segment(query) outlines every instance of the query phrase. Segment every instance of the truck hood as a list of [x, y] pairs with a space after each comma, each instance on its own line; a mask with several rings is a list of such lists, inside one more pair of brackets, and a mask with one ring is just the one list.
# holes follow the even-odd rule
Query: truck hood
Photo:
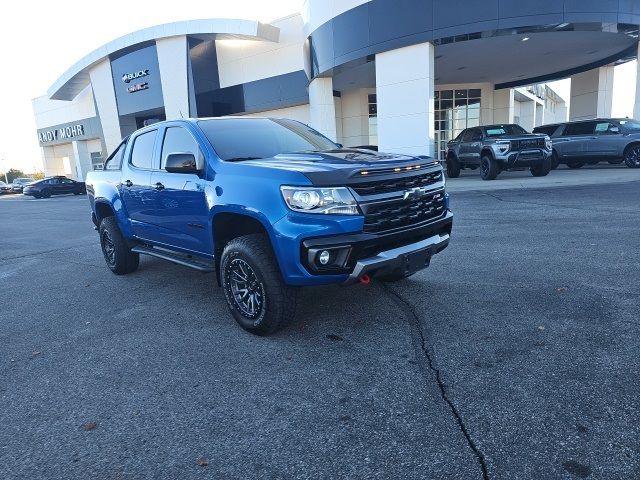
[[418, 157], [403, 155], [382, 153], [371, 150], [359, 149], [341, 149], [319, 152], [280, 154], [270, 158], [242, 161], [242, 165], [250, 165], [273, 169], [278, 169], [299, 172], [304, 175], [315, 185], [333, 185], [342, 184], [353, 178], [362, 178], [360, 172], [364, 170], [373, 172], [379, 169], [386, 169], [398, 166], [429, 165], [438, 165], [437, 161], [431, 157], [423, 156]]

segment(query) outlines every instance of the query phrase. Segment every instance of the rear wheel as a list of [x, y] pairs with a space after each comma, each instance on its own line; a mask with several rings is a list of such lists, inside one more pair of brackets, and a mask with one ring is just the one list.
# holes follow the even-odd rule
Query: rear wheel
[[624, 162], [628, 168], [640, 168], [640, 144], [630, 145], [625, 151], [624, 156]]
[[539, 164], [535, 166], [530, 168], [531, 174], [535, 177], [542, 177], [548, 175], [552, 168], [552, 157], [547, 157]]
[[220, 277], [226, 300], [234, 318], [242, 328], [256, 335], [267, 335], [282, 329], [293, 320], [297, 304], [298, 289], [285, 284], [267, 236], [259, 234], [253, 234], [232, 239], [225, 247], [220, 260]]
[[585, 165], [584, 164], [583, 162], [571, 161], [569, 162], [567, 162], [567, 166], [572, 169], [576, 169], [580, 168]]
[[459, 177], [461, 169], [459, 162], [455, 156], [451, 155], [446, 162], [446, 172], [448, 178], [455, 178]]
[[500, 168], [498, 164], [494, 159], [487, 155], [484, 155], [481, 160], [481, 178], [484, 180], [494, 180], [500, 172]]
[[137, 269], [139, 265], [139, 254], [131, 251], [117, 224], [115, 217], [111, 216], [105, 218], [101, 221], [99, 230], [101, 247], [107, 265], [114, 274], [121, 275], [131, 273]]

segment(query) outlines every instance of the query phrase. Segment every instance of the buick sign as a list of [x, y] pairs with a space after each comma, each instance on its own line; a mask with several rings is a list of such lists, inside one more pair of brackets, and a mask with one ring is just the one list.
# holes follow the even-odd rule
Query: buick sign
[[150, 75], [149, 70], [150, 69], [145, 69], [136, 72], [130, 73], [126, 73], [122, 76], [122, 80], [124, 83], [128, 83], [136, 79]]

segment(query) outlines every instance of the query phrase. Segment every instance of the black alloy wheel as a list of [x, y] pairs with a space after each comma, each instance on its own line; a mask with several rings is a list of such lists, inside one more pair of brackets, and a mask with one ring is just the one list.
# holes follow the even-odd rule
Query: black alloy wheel
[[230, 290], [232, 300], [237, 310], [246, 318], [252, 320], [258, 317], [262, 312], [265, 306], [265, 288], [262, 282], [258, 278], [256, 273], [248, 263], [241, 258], [233, 258], [225, 272], [228, 287]]
[[624, 161], [627, 167], [632, 168], [640, 168], [640, 144], [637, 144], [627, 148], [624, 155]]

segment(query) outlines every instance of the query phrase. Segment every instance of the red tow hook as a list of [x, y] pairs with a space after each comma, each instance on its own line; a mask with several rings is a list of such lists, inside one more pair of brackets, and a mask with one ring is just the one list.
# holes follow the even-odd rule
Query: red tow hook
[[366, 275], [362, 275], [359, 279], [360, 283], [364, 285], [367, 285], [371, 283], [371, 278], [369, 275], [365, 274]]

